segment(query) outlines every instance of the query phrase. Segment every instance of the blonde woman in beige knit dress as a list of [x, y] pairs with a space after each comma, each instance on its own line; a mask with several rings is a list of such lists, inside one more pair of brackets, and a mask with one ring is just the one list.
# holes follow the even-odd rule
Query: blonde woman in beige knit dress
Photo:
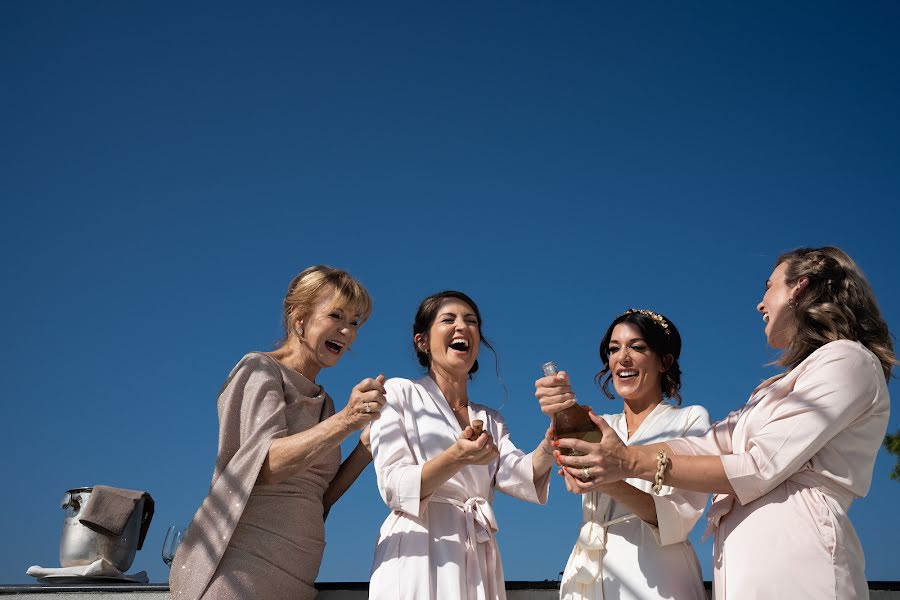
[[270, 353], [253, 352], [243, 357], [226, 380], [218, 400], [220, 428], [218, 453], [210, 491], [193, 520], [171, 568], [170, 583], [173, 599], [313, 599], [317, 594], [314, 585], [324, 550], [324, 519], [331, 505], [354, 481], [372, 458], [362, 441], [341, 464], [340, 442], [378, 417], [384, 402], [383, 376], [362, 381], [353, 390], [346, 406], [336, 413], [332, 398], [314, 381], [321, 370], [336, 365], [352, 344], [371, 309], [371, 300], [364, 287], [342, 270], [319, 266], [306, 269], [291, 282], [284, 304], [285, 341]]

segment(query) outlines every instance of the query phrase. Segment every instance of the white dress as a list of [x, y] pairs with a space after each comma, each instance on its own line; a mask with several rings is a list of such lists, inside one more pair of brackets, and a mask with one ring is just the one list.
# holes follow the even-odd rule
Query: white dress
[[[565, 569], [560, 588], [560, 597], [565, 600], [587, 599], [646, 600], [650, 599], [707, 600], [700, 566], [687, 536], [702, 514], [709, 494], [663, 487], [659, 496], [652, 494], [652, 482], [636, 479], [625, 479], [627, 483], [652, 495], [656, 508], [658, 525], [654, 526], [642, 521], [624, 506], [600, 492], [584, 493], [582, 527]], [[700, 435], [709, 428], [708, 412], [699, 405], [679, 408], [666, 404], [659, 404], [628, 440], [624, 413], [602, 416], [627, 445], [639, 445], [655, 443], [687, 435]]]
[[387, 402], [380, 419], [373, 422], [371, 433], [372, 450], [380, 494], [391, 512], [382, 526], [376, 548], [369, 590], [370, 598], [421, 600], [472, 600], [505, 598], [504, 575], [495, 537], [498, 526], [491, 504], [495, 490], [535, 503], [547, 503], [550, 473], [536, 486], [533, 480], [532, 456], [515, 448], [500, 413], [481, 405], [469, 403], [469, 419], [481, 419], [499, 450], [499, 459], [487, 465], [471, 465], [464, 467], [429, 496], [420, 500], [422, 466], [455, 443], [461, 433], [461, 428], [439, 388], [429, 376], [415, 381], [396, 378], [385, 382]]

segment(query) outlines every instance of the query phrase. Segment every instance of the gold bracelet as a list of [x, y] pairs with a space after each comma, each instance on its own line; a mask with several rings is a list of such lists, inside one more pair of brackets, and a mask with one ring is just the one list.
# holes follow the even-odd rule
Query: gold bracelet
[[652, 489], [655, 494], [659, 495], [662, 489], [664, 478], [666, 468], [670, 466], [670, 461], [665, 452], [665, 451], [660, 450], [657, 456], [657, 471], [654, 479], [654, 483]]

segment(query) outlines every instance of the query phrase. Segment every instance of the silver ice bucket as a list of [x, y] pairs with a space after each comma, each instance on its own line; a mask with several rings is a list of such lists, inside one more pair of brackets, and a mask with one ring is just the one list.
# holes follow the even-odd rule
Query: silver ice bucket
[[132, 565], [138, 546], [142, 521], [146, 517], [144, 507], [145, 499], [141, 499], [127, 522], [121, 536], [117, 537], [102, 534], [87, 527], [79, 522], [79, 517], [90, 499], [93, 487], [74, 488], [66, 492], [62, 500], [61, 508], [66, 512], [60, 544], [60, 564], [64, 567], [88, 565], [101, 558], [112, 564], [123, 573]]

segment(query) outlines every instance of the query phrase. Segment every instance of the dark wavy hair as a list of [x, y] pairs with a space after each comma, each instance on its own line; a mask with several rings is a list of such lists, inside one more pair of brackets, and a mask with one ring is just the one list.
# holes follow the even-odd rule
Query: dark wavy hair
[[879, 309], [871, 286], [856, 263], [844, 251], [835, 247], [828, 246], [817, 248], [800, 248], [778, 256], [775, 266], [786, 263], [785, 281], [788, 286], [793, 286], [803, 277], [808, 278], [808, 285], [799, 295], [792, 309], [796, 322], [796, 332], [776, 364], [789, 368], [795, 367], [820, 347], [832, 341], [846, 339], [860, 342], [876, 355], [880, 362], [886, 379], [890, 378], [893, 366], [898, 364], [893, 348], [892, 337]]
[[[663, 315], [657, 315], [664, 320], [666, 327], [664, 327], [650, 316], [644, 313], [628, 311], [615, 319], [609, 326], [600, 343], [599, 354], [604, 368], [594, 376], [596, 382], [607, 397], [611, 399], [615, 397], [609, 388], [612, 377], [609, 364], [609, 346], [614, 328], [621, 323], [628, 323], [637, 327], [648, 346], [660, 359], [667, 368], [660, 379], [660, 386], [663, 397], [672, 399], [675, 405], [681, 404], [681, 372], [679, 360], [682, 342], [680, 334], [674, 324]], [[666, 365], [666, 356], [672, 356], [670, 364]]]
[[[427, 297], [421, 302], [416, 313], [413, 325], [413, 338], [417, 334], [427, 334], [436, 319], [441, 305], [445, 300], [452, 299], [459, 300], [469, 305], [473, 310], [477, 319], [479, 335], [482, 343], [492, 351], [496, 357], [496, 351], [484, 335], [482, 329], [482, 320], [477, 304], [465, 293], [453, 290], [446, 290]], [[419, 364], [426, 368], [430, 368], [431, 364], [430, 354], [421, 351], [413, 340], [413, 345]], [[472, 379], [472, 375], [478, 371], [479, 365], [477, 359], [469, 371], [469, 378]], [[499, 360], [498, 362], [498, 376], [499, 374]]]

